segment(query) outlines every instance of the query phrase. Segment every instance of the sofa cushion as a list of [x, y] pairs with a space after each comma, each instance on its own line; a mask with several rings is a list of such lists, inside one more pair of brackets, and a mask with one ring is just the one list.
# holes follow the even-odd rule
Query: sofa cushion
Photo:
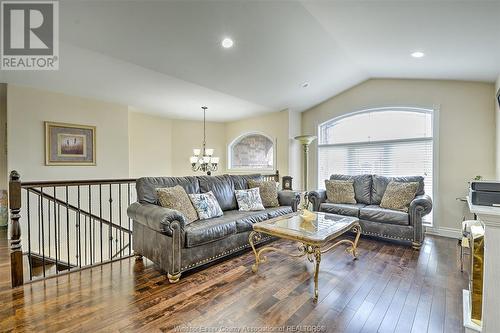
[[259, 174], [252, 174], [250, 175], [226, 175], [233, 181], [235, 190], [240, 190], [247, 189], [249, 188], [248, 184], [248, 180], [253, 180], [260, 181], [264, 178]]
[[200, 220], [208, 219], [221, 216], [224, 214], [214, 194], [210, 190], [210, 192], [195, 194], [189, 194], [189, 197], [197, 213]]
[[326, 203], [322, 203], [320, 206], [320, 211], [322, 212], [334, 214], [342, 215], [346, 216], [359, 217], [359, 213], [360, 209], [366, 206], [365, 204], [342, 204]]
[[371, 205], [360, 208], [359, 217], [360, 219], [370, 221], [376, 222], [393, 224], [406, 226], [409, 225], [409, 214], [405, 212], [393, 210], [386, 209], [382, 208], [377, 205]]
[[419, 187], [419, 183], [415, 182], [399, 182], [391, 181], [388, 185], [385, 192], [380, 204], [380, 207], [388, 209], [397, 210], [405, 212], [408, 212], [408, 208], [411, 202], [415, 198], [415, 194]]
[[353, 187], [354, 180], [325, 180], [325, 185], [327, 194], [327, 202], [333, 203], [344, 204], [356, 204], [357, 202], [355, 198], [354, 185]]
[[199, 220], [186, 225], [185, 229], [185, 246], [189, 248], [216, 241], [237, 233], [235, 217], [233, 214], [225, 214], [224, 216], [203, 220]]
[[277, 183], [274, 181], [261, 181], [249, 180], [247, 185], [251, 188], [259, 188], [260, 195], [263, 203], [264, 207], [279, 207], [278, 194]]
[[373, 178], [372, 192], [371, 197], [373, 205], [378, 205], [380, 204], [388, 184], [392, 180], [396, 182], [418, 182], [419, 186], [416, 195], [421, 195], [425, 194], [424, 189], [424, 178], [421, 176], [394, 177], [389, 177], [374, 175]]
[[175, 187], [173, 186], [179, 185], [184, 188], [184, 189], [188, 194], [199, 193], [200, 191], [199, 185], [197, 177], [191, 176], [185, 177], [144, 177], [137, 179], [136, 184], [137, 198], [140, 203], [148, 203], [157, 204], [158, 202], [156, 190], [158, 188]]
[[221, 175], [217, 176], [201, 176], [197, 177], [199, 182], [200, 190], [201, 193], [205, 193], [211, 191], [216, 198], [222, 210], [224, 211], [237, 209], [237, 205], [236, 200], [234, 193], [234, 183], [232, 179], [227, 175]]
[[236, 224], [237, 233], [251, 231], [253, 228], [253, 224], [264, 221], [268, 219], [268, 211], [227, 211], [226, 215], [230, 213], [235, 220]]
[[294, 212], [293, 211], [291, 206], [280, 206], [278, 207], [268, 208], [263, 212], [266, 212], [268, 216], [269, 219], [284, 215]]
[[259, 188], [251, 188], [253, 189], [239, 190], [235, 190], [235, 195], [237, 202], [238, 206], [238, 210], [243, 211], [260, 211], [265, 209], [262, 202], [260, 195]]
[[186, 217], [186, 223], [190, 223], [195, 221], [199, 218], [197, 212], [193, 206], [191, 201], [189, 197], [185, 191], [181, 186], [177, 185], [176, 186], [167, 188], [161, 188], [157, 189], [157, 193], [159, 204], [163, 207], [179, 211], [181, 213]]
[[357, 203], [367, 204], [367, 205], [371, 204], [372, 179], [372, 175], [367, 174], [361, 175], [357, 175], [353, 176], [347, 175], [333, 174], [335, 175], [331, 175], [330, 180], [354, 180], [354, 186], [355, 198]]

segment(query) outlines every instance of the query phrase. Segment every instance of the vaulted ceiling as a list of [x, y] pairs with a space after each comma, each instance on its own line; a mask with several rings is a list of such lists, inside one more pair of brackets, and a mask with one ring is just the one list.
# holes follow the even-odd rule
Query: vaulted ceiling
[[[200, 119], [202, 105], [209, 106], [209, 120], [225, 121], [288, 108], [295, 111], [302, 111], [371, 77], [412, 78], [494, 81], [500, 73], [500, 1], [404, 1], [205, 1], [60, 1], [60, 71], [36, 71], [1, 72], [1, 81], [122, 103], [143, 111], [172, 117]], [[234, 46], [229, 49], [222, 48], [220, 42], [225, 37], [233, 38]], [[409, 55], [416, 50], [425, 52], [425, 57], [416, 60]]]

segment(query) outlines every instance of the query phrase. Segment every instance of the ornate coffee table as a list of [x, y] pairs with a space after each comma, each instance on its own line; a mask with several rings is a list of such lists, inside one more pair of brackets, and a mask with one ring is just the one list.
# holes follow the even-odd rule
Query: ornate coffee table
[[[357, 259], [357, 245], [362, 230], [357, 218], [317, 212], [310, 218], [304, 218], [298, 213], [293, 213], [275, 218], [262, 222], [255, 223], [252, 231], [249, 236], [249, 242], [255, 255], [256, 261], [252, 268], [252, 272], [257, 272], [260, 264], [266, 262], [266, 257], [262, 255], [265, 252], [274, 251], [294, 257], [301, 257], [306, 256], [310, 262], [315, 262], [315, 271], [314, 280], [315, 284], [314, 297], [314, 302], [318, 301], [318, 278], [321, 255], [341, 244], [347, 244], [351, 246], [345, 250], [353, 255], [354, 259]], [[298, 253], [289, 253], [280, 249], [270, 246], [256, 249], [254, 243], [261, 239], [263, 233], [264, 234], [299, 242]], [[356, 233], [354, 241], [347, 239], [343, 239], [331, 242], [350, 230]]]

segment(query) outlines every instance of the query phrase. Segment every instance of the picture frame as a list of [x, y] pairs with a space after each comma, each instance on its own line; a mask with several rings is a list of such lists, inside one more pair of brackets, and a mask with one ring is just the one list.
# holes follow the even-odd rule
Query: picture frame
[[96, 127], [94, 126], [54, 122], [44, 121], [45, 133], [45, 165], [50, 166], [96, 166]]

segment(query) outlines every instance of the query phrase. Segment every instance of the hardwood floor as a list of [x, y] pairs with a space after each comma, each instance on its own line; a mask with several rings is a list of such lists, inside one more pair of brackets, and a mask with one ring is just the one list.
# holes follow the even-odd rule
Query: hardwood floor
[[[268, 255], [269, 262], [262, 265], [257, 275], [252, 273], [253, 254], [249, 252], [206, 269], [182, 277], [178, 284], [171, 285], [150, 261], [130, 259], [11, 289], [8, 285], [8, 255], [5, 236], [0, 236], [0, 331], [67, 332], [83, 331], [104, 332], [151, 332], [176, 330], [180, 332], [202, 332], [201, 327], [223, 327], [234, 332], [231, 328], [313, 325], [325, 332], [462, 332], [462, 290], [466, 285], [466, 274], [459, 273], [457, 241], [429, 236], [419, 253], [410, 248], [372, 239], [362, 238], [359, 244], [359, 260], [355, 261], [340, 248], [324, 256], [321, 263], [319, 304], [312, 304], [313, 282], [313, 265], [304, 260], [288, 258], [276, 253]], [[275, 244], [282, 248], [293, 249], [292, 243], [280, 241]]]

